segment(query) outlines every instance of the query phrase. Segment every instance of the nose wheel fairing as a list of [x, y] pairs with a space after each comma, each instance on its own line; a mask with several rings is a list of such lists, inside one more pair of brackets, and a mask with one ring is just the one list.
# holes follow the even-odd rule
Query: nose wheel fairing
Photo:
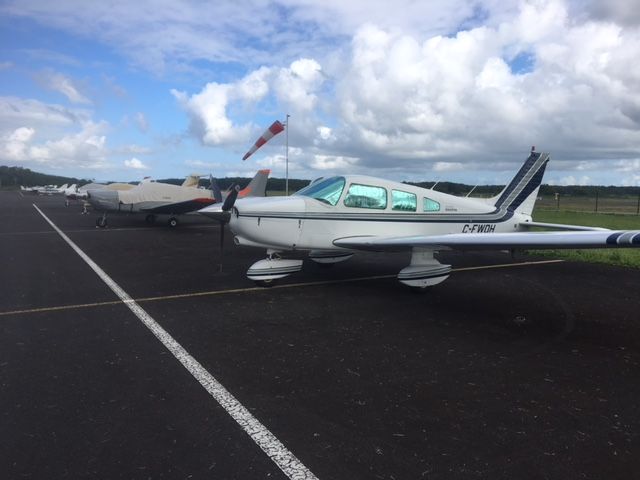
[[278, 251], [267, 250], [267, 258], [256, 262], [251, 266], [247, 272], [247, 277], [252, 280], [260, 284], [266, 284], [294, 273], [299, 272], [302, 268], [303, 261], [295, 259], [282, 259]]
[[261, 281], [271, 281], [279, 279], [301, 270], [303, 261], [301, 260], [273, 258], [267, 258], [254, 263], [247, 272], [247, 277], [252, 280], [260, 282]]

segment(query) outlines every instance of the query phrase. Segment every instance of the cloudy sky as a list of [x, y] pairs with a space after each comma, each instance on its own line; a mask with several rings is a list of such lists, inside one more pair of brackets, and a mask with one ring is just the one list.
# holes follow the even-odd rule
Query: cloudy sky
[[134, 180], [149, 175], [159, 178], [180, 177], [192, 172], [250, 176], [258, 168], [271, 167], [273, 176], [284, 177], [285, 133], [279, 135], [245, 162], [240, 159], [269, 124], [290, 114], [289, 165], [291, 178], [311, 178], [334, 173], [362, 173], [402, 180], [450, 180], [471, 183], [506, 183], [533, 146], [552, 153], [546, 183], [640, 185], [640, 2], [636, 0], [424, 0], [305, 0], [175, 1], [0, 0], [0, 164], [22, 166], [45, 172], [106, 180]]

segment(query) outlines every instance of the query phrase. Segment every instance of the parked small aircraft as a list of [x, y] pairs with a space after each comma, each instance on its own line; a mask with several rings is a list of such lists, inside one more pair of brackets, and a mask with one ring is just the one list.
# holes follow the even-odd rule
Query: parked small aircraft
[[[182, 186], [156, 182], [150, 179], [146, 179], [130, 190], [121, 191], [105, 188], [88, 191], [88, 200], [95, 210], [105, 212], [96, 221], [96, 226], [104, 228], [107, 224], [107, 213], [142, 213], [146, 214], [145, 220], [149, 223], [154, 223], [157, 215], [169, 215], [168, 225], [174, 227], [178, 225], [178, 215], [192, 213], [208, 205], [221, 202], [226, 198], [227, 193], [222, 192], [212, 177], [210, 189], [199, 188], [194, 185], [193, 179], [194, 175], [189, 175]], [[239, 197], [252, 196], [265, 196], [267, 181], [270, 170], [259, 170], [247, 187], [238, 193]]]
[[[263, 285], [302, 269], [302, 260], [280, 258], [284, 251], [309, 251], [309, 258], [317, 263], [330, 264], [347, 260], [357, 251], [411, 251], [410, 264], [398, 273], [397, 280], [409, 286], [423, 288], [437, 284], [448, 278], [452, 266], [441, 264], [433, 254], [444, 250], [497, 250], [640, 247], [640, 231], [614, 231], [598, 228], [534, 222], [531, 215], [550, 154], [537, 152], [532, 148], [532, 152], [514, 178], [498, 196], [488, 199], [457, 197], [432, 190], [372, 177], [349, 175], [318, 179], [292, 196], [236, 200], [232, 194], [223, 205], [214, 205], [203, 209], [199, 213], [229, 224], [236, 244], [267, 248], [267, 258], [254, 263], [247, 272], [247, 277]], [[555, 232], [527, 232], [532, 227], [552, 228], [565, 231]]]
[[59, 194], [64, 193], [68, 186], [68, 184], [61, 185], [63, 186], [58, 187], [54, 185], [39, 186], [27, 187], [21, 186], [21, 190], [30, 193], [42, 195], [48, 195]]

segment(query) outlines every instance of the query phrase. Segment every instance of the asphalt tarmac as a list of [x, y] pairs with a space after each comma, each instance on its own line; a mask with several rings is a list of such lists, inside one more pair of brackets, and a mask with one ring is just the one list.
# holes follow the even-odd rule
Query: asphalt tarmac
[[[106, 229], [95, 228], [96, 214], [81, 215], [79, 205], [65, 206], [62, 197], [22, 196], [18, 191], [0, 194], [0, 479], [265, 479], [309, 478], [330, 479], [627, 479], [640, 477], [640, 271], [610, 266], [547, 261], [530, 257], [513, 259], [505, 254], [441, 254], [441, 261], [453, 264], [454, 272], [447, 281], [419, 295], [395, 281], [395, 274], [409, 262], [406, 254], [362, 254], [329, 269], [305, 261], [304, 270], [267, 289], [257, 288], [244, 275], [250, 264], [264, 257], [264, 251], [234, 246], [228, 233], [220, 273], [219, 226], [202, 218], [187, 218], [177, 229], [146, 225], [140, 217], [112, 216]], [[34, 204], [135, 303], [118, 296], [44, 218]], [[215, 399], [215, 380], [235, 398], [236, 405]], [[165, 334], [153, 334], [139, 315], [164, 329]], [[188, 358], [181, 356], [171, 342], [181, 345]]]

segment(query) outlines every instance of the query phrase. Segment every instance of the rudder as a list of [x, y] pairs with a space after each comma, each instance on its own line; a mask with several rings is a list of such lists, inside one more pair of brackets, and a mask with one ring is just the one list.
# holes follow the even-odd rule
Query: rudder
[[522, 213], [530, 215], [533, 209], [546, 167], [549, 160], [549, 153], [540, 152], [536, 152], [532, 149], [531, 153], [516, 175], [498, 197], [495, 206], [498, 209], [505, 209], [514, 212]]

